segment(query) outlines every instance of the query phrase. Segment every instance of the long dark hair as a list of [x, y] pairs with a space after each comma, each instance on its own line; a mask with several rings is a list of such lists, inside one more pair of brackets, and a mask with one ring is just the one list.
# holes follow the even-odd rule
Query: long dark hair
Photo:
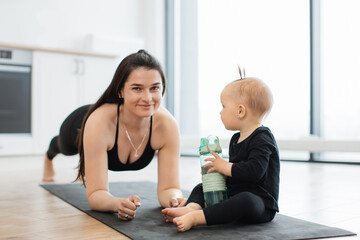
[[124, 58], [121, 62], [117, 68], [111, 83], [97, 102], [90, 107], [83, 121], [81, 129], [77, 137], [78, 143], [78, 149], [80, 157], [78, 168], [78, 174], [76, 180], [82, 180], [85, 187], [85, 159], [83, 146], [83, 142], [84, 130], [86, 122], [88, 118], [97, 108], [106, 103], [115, 103], [122, 104], [123, 99], [119, 99], [119, 94], [132, 71], [139, 68], [153, 69], [158, 71], [161, 76], [163, 88], [162, 95], [164, 95], [166, 86], [166, 81], [164, 73], [159, 62], [152, 56], [144, 50], [139, 50], [138, 52], [130, 55]]

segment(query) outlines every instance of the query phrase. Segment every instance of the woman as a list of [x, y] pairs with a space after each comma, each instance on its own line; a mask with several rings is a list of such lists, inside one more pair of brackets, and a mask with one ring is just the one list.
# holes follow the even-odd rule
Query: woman
[[[67, 155], [80, 154], [79, 169], [77, 179], [81, 179], [86, 187], [86, 192], [89, 204], [93, 210], [118, 212], [119, 220], [134, 220], [136, 208], [140, 206], [140, 198], [135, 195], [125, 198], [118, 198], [111, 195], [108, 189], [107, 170], [120, 171], [142, 169], [150, 163], [156, 150], [158, 154], [158, 199], [161, 207], [182, 206], [187, 202], [183, 199], [179, 184], [178, 164], [179, 156], [179, 130], [176, 122], [169, 112], [160, 105], [165, 91], [166, 84], [164, 74], [158, 61], [145, 51], [141, 50], [136, 53], [127, 56], [118, 67], [111, 83], [99, 100], [93, 105], [84, 106], [71, 113], [61, 126], [60, 134], [51, 141], [50, 146], [45, 158], [44, 181], [53, 181], [54, 171], [51, 160], [59, 153]], [[78, 147], [75, 143], [78, 134]], [[76, 133], [81, 126], [80, 133]]]

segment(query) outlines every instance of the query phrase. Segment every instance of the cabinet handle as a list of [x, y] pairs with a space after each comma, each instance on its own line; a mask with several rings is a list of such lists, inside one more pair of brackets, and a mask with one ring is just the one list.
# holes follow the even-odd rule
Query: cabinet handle
[[76, 76], [79, 72], [79, 59], [75, 58], [74, 60], [75, 64], [75, 68], [74, 73]]
[[83, 59], [80, 59], [81, 72], [80, 70], [79, 75], [83, 76], [85, 72], [85, 63]]

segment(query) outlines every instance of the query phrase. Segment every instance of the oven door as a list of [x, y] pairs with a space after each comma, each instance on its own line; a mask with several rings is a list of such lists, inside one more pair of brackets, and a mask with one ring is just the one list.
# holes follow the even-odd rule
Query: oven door
[[4, 64], [0, 64], [0, 134], [31, 134], [31, 66], [27, 66]]

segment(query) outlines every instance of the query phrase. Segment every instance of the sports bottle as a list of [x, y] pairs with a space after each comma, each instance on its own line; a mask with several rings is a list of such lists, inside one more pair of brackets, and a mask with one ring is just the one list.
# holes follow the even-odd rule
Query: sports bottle
[[225, 181], [226, 177], [222, 174], [216, 171], [210, 173], [206, 173], [211, 167], [204, 168], [204, 164], [205, 165], [211, 161], [205, 161], [205, 159], [210, 158], [214, 158], [210, 151], [217, 153], [223, 159], [222, 150], [219, 142], [219, 138], [216, 136], [211, 136], [211, 135], [206, 138], [201, 138], [201, 144], [199, 148], [202, 179], [203, 188], [205, 203], [205, 207], [208, 207], [227, 199], [227, 194]]

